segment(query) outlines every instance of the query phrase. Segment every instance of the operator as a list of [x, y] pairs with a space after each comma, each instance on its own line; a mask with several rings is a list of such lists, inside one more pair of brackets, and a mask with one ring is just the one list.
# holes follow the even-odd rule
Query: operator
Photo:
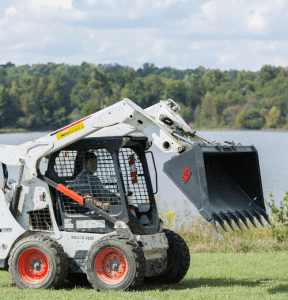
[[[82, 161], [82, 170], [79, 174], [74, 181], [73, 185], [73, 189], [77, 191], [77, 193], [83, 196], [86, 201], [95, 206], [102, 209], [108, 210], [110, 205], [117, 204], [121, 201], [119, 197], [112, 193], [104, 187], [101, 181], [95, 174], [97, 170], [97, 157], [94, 153], [86, 152]], [[104, 202], [108, 200], [110, 202]]]

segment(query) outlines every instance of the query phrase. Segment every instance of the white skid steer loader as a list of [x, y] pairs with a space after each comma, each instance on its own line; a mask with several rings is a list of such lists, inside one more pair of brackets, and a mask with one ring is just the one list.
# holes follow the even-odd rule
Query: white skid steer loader
[[[190, 260], [189, 250], [185, 242], [178, 234], [163, 228], [163, 223], [158, 214], [146, 156], [154, 157], [148, 150], [153, 143], [165, 153], [176, 153], [173, 157], [164, 164], [164, 172], [198, 209], [200, 213], [217, 231], [216, 220], [227, 232], [224, 221], [233, 229], [232, 219], [242, 229], [239, 219], [249, 228], [247, 218], [256, 226], [254, 216], [264, 227], [261, 216], [270, 224], [265, 210], [257, 152], [253, 146], [211, 143], [198, 136], [179, 115], [180, 107], [172, 100], [162, 101], [144, 110], [127, 98], [115, 104], [39, 139], [16, 146], [0, 144], [0, 160], [2, 164], [4, 179], [0, 193], [0, 268], [10, 272], [13, 281], [19, 288], [59, 288], [68, 275], [86, 273], [88, 280], [95, 289], [103, 291], [112, 290], [128, 290], [144, 282], [163, 284], [177, 283], [183, 279], [189, 268]], [[6, 165], [21, 166], [18, 183], [9, 181]], [[40, 173], [40, 161], [47, 162], [47, 172]]]

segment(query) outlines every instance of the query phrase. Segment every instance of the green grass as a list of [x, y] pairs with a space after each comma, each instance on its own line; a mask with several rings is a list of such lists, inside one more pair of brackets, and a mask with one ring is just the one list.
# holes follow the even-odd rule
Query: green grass
[[178, 233], [184, 238], [190, 249], [191, 261], [190, 268], [185, 278], [177, 284], [162, 286], [148, 286], [143, 284], [138, 290], [129, 292], [97, 292], [86, 282], [74, 285], [67, 281], [60, 290], [20, 290], [13, 286], [8, 272], [0, 271], [0, 299], [74, 299], [154, 299], [210, 299], [288, 299], [288, 240], [278, 243], [277, 234], [286, 234], [287, 226], [277, 223], [274, 215], [270, 215], [270, 221], [277, 227], [271, 227], [265, 222], [264, 228], [256, 221], [258, 225], [257, 229], [250, 224], [250, 231], [243, 225], [244, 231], [240, 231], [235, 224], [236, 232], [227, 226], [228, 234], [218, 225], [220, 233], [216, 233], [212, 226], [201, 217], [190, 212], [186, 202], [184, 219], [178, 210], [169, 213], [165, 206], [160, 208], [160, 215], [164, 221], [165, 227], [173, 230]]
[[161, 286], [150, 286], [144, 285], [136, 291], [126, 292], [109, 292], [107, 293], [94, 291], [88, 283], [80, 285], [71, 285], [67, 280], [61, 289], [57, 290], [20, 290], [12, 285], [8, 272], [0, 271], [0, 299], [110, 299], [174, 299], [252, 299], [287, 299], [288, 295], [288, 281], [287, 252], [282, 252], [243, 253], [191, 253], [191, 263], [190, 268], [186, 276], [180, 283], [171, 285]]

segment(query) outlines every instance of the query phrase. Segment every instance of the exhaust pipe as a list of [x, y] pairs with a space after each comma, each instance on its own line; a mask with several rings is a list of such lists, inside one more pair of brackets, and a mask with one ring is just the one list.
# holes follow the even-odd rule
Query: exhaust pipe
[[239, 220], [243, 222], [248, 229], [250, 228], [248, 224], [247, 219], [257, 228], [254, 217], [264, 226], [261, 216], [271, 225], [269, 218], [266, 212], [263, 195], [258, 156], [257, 151], [254, 146], [239, 146], [233, 145], [196, 145], [191, 149], [171, 159], [164, 164], [163, 171], [186, 196], [198, 210], [201, 215], [209, 222], [217, 232], [219, 232], [216, 224], [216, 220], [227, 233], [225, 222], [234, 230], [232, 219], [242, 231], [243, 229]]

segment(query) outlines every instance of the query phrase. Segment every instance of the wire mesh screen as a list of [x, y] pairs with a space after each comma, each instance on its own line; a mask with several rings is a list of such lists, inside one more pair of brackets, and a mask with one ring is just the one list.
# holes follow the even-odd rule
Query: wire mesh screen
[[[111, 154], [104, 148], [97, 149], [82, 149], [77, 151], [61, 151], [57, 159], [55, 159], [55, 169], [62, 184], [63, 184], [85, 198], [86, 201], [93, 201], [94, 205], [107, 211], [109, 211], [111, 205], [120, 205], [121, 201], [119, 191], [113, 160]], [[67, 214], [79, 214], [92, 213], [89, 209], [85, 208], [73, 200], [62, 193], [57, 193], [61, 199]]]
[[29, 215], [30, 219], [29, 219], [32, 230], [39, 230], [52, 231], [53, 229], [50, 213], [49, 208], [50, 207], [46, 207], [46, 208], [29, 212]]
[[[132, 193], [131, 197], [133, 202], [133, 205], [137, 206], [140, 212], [147, 212], [150, 208], [150, 201], [147, 188], [143, 167], [141, 162], [137, 154], [130, 148], [121, 148], [119, 152], [119, 160], [122, 173], [123, 177], [126, 194]], [[137, 183], [132, 183], [131, 171], [130, 167], [129, 162], [133, 156], [135, 162], [135, 166], [137, 171]]]
[[73, 176], [75, 168], [75, 160], [77, 155], [77, 151], [62, 151], [58, 154], [60, 155], [55, 159], [55, 170], [58, 175], [59, 178], [64, 178], [68, 177], [68, 178]]

